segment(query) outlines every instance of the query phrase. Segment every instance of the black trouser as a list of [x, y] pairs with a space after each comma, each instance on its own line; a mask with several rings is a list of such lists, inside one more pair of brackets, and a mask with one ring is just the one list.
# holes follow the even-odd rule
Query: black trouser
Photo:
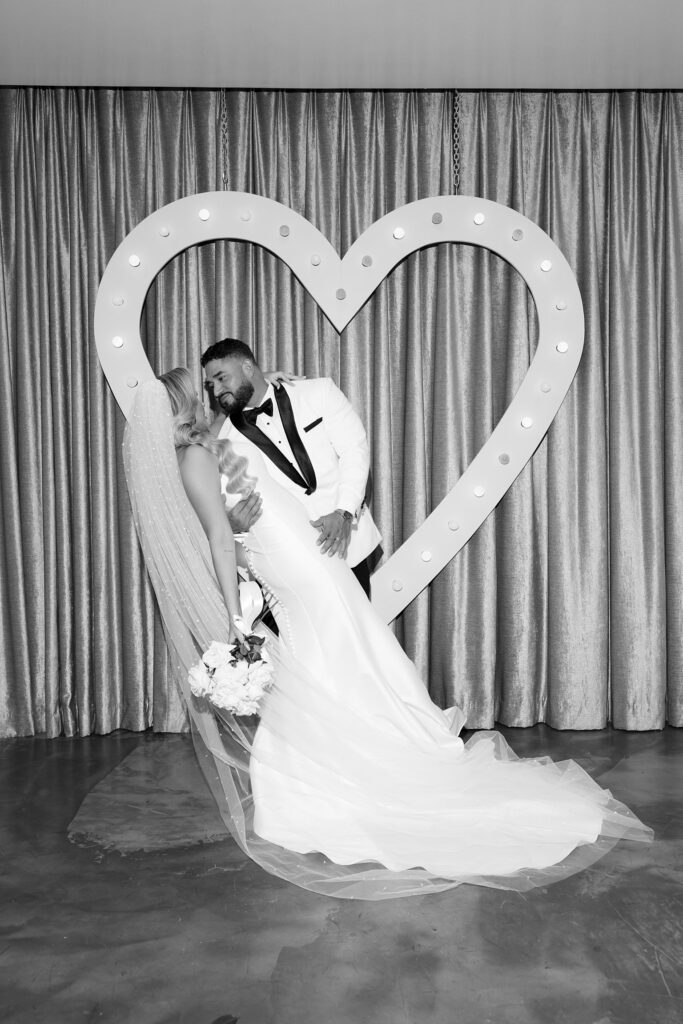
[[371, 569], [370, 558], [366, 558], [351, 569], [366, 594], [369, 599], [370, 597], [370, 581]]

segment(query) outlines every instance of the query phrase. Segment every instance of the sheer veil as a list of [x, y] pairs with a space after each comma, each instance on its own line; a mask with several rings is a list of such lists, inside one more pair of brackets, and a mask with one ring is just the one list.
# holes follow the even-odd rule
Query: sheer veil
[[[296, 853], [262, 839], [253, 831], [253, 803], [249, 770], [251, 751], [259, 721], [222, 714], [191, 694], [187, 679], [189, 670], [213, 640], [228, 641], [228, 616], [214, 572], [208, 542], [183, 487], [174, 446], [171, 407], [164, 385], [156, 380], [141, 384], [124, 438], [124, 464], [135, 524], [149, 575], [156, 594], [175, 678], [188, 714], [196, 754], [227, 829], [244, 852], [267, 871], [316, 892], [335, 897], [381, 899], [442, 891], [466, 882], [522, 891], [563, 878], [597, 860], [622, 837], [642, 838], [644, 826], [605, 790], [602, 795], [605, 819], [602, 836], [595, 843], [579, 847], [561, 863], [544, 869], [523, 869], [511, 876], [444, 879], [420, 868], [393, 872], [374, 862], [340, 866], [319, 853]], [[259, 627], [268, 636], [270, 652], [276, 669], [276, 682], [261, 711], [269, 729], [284, 701], [289, 703], [288, 724], [299, 720], [298, 716], [315, 714], [316, 683], [302, 663], [295, 660], [265, 627]], [[481, 743], [494, 746], [496, 761], [518, 760], [499, 733], [477, 733], [465, 746], [471, 752]], [[594, 791], [597, 785], [572, 761], [550, 767], [562, 778]], [[334, 727], [353, 733], [353, 722], [346, 722], [344, 706], [339, 706], [340, 720]], [[295, 706], [295, 693], [304, 694], [305, 707]], [[288, 685], [294, 675], [299, 686]]]
[[[227, 613], [214, 571], [206, 536], [188, 500], [179, 473], [174, 443], [171, 407], [164, 385], [158, 380], [143, 383], [138, 389], [132, 414], [125, 431], [123, 447], [124, 465], [135, 525], [161, 615], [173, 672], [188, 714], [196, 755], [229, 832], [244, 852], [267, 871], [313, 891], [332, 896], [375, 899], [441, 890], [459, 884], [452, 880], [436, 879], [420, 869], [395, 874], [374, 863], [346, 866], [333, 863], [323, 855], [295, 853], [265, 841], [252, 831], [253, 805], [249, 775], [249, 758], [258, 721], [220, 713], [191, 694], [187, 679], [189, 669], [213, 640], [228, 641]], [[275, 637], [261, 626], [268, 636], [270, 653], [276, 667], [276, 699], [286, 699], [286, 679], [291, 672], [304, 673], [306, 668], [294, 662]]]
[[[254, 729], [247, 721], [227, 718], [224, 727], [229, 739], [227, 744], [222, 743], [219, 726], [209, 709], [191, 695], [187, 678], [189, 670], [213, 640], [228, 642], [228, 614], [214, 571], [207, 539], [185, 492], [179, 472], [173, 437], [173, 425], [170, 403], [164, 384], [155, 380], [141, 384], [137, 393], [132, 416], [126, 427], [123, 446], [124, 466], [136, 530], [160, 611], [174, 678], [183, 699], [203, 767], [207, 752], [212, 751], [217, 760], [215, 768], [228, 787], [232, 803], [235, 799], [235, 781], [230, 773], [248, 773], [248, 760]], [[240, 845], [244, 844], [243, 826], [237, 821], [234, 834]]]

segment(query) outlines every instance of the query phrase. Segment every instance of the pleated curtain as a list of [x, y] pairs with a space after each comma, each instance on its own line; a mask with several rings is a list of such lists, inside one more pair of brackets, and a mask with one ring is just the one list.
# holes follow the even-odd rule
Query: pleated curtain
[[[223, 133], [220, 91], [1, 89], [0, 98], [0, 713], [2, 735], [85, 735], [121, 729], [179, 731], [184, 717], [168, 676], [163, 636], [132, 525], [120, 455], [124, 422], [101, 371], [93, 341], [93, 313], [99, 278], [119, 242], [148, 213], [187, 194], [226, 188], [272, 197], [310, 219], [342, 254], [375, 219], [410, 201], [454, 191], [451, 92], [226, 92]], [[683, 92], [462, 92], [460, 98], [460, 191], [504, 203], [538, 223], [561, 248], [577, 276], [586, 314], [586, 343], [579, 373], [546, 439], [498, 507], [464, 549], [397, 621], [396, 632], [439, 705], [461, 704], [472, 728], [543, 723], [562, 729], [657, 729], [683, 722]], [[334, 378], [366, 423], [372, 450], [372, 508], [389, 555], [429, 514], [485, 442], [526, 373], [537, 340], [536, 314], [524, 281], [498, 257], [476, 247], [443, 245], [414, 254], [397, 267], [340, 337], [278, 259], [245, 243], [217, 242], [192, 249], [167, 264], [148, 294], [142, 325], [147, 354], [156, 372], [187, 364], [201, 387], [200, 354], [214, 339], [235, 335], [252, 346], [262, 366]]]

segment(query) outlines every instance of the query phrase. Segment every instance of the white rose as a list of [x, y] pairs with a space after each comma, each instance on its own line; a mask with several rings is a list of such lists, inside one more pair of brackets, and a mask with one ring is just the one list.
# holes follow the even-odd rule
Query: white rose
[[273, 672], [271, 667], [263, 661], [252, 665], [249, 672], [249, 681], [251, 685], [263, 690], [267, 689], [272, 682], [273, 678]]
[[235, 714], [244, 716], [257, 714], [258, 708], [258, 700], [248, 699], [245, 695], [238, 703], [235, 709]]
[[202, 660], [209, 669], [217, 669], [220, 667], [228, 667], [233, 657], [234, 645], [213, 641], [203, 656]]
[[249, 665], [244, 661], [239, 660], [235, 665], [231, 666], [226, 671], [226, 675], [229, 671], [234, 686], [241, 687], [247, 682]]
[[208, 696], [211, 690], [212, 681], [204, 664], [200, 662], [190, 668], [188, 676], [191, 692], [198, 697], [204, 697]]
[[241, 698], [242, 690], [231, 685], [229, 681], [224, 680], [215, 685], [211, 697], [212, 702], [218, 707], [232, 711]]

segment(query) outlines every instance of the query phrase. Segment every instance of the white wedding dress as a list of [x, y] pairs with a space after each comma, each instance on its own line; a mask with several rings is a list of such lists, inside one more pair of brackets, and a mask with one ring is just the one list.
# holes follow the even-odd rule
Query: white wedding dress
[[[271, 477], [259, 452], [248, 464], [263, 499], [263, 513], [244, 540], [250, 567], [269, 595], [283, 645], [291, 655], [264, 702], [248, 769], [254, 801], [252, 832], [270, 843], [301, 854], [317, 853], [340, 865], [363, 864], [363, 878], [390, 879], [392, 871], [430, 879], [434, 890], [463, 881], [522, 890], [574, 873], [602, 855], [621, 838], [649, 840], [653, 834], [627, 808], [598, 786], [576, 762], [552, 763], [548, 758], [519, 760], [497, 732], [480, 732], [465, 744], [458, 735], [465, 721], [459, 709], [441, 710], [430, 701], [426, 687], [392, 633], [375, 612], [349, 568], [339, 558], [322, 555], [302, 504]], [[226, 494], [226, 504], [234, 504], [238, 496]]]

